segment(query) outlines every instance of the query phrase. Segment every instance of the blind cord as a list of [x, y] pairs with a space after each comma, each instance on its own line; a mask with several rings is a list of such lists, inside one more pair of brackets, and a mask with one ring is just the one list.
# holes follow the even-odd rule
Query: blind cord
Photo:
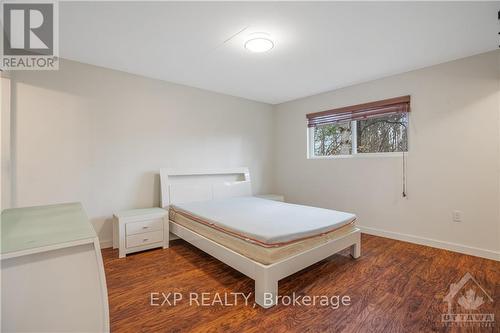
[[402, 197], [405, 198], [407, 197], [407, 192], [406, 175], [406, 166], [405, 151], [402, 151]]

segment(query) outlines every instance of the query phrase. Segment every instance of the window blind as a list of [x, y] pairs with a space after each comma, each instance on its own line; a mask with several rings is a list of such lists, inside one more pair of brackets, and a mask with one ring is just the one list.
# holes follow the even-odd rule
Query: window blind
[[407, 112], [410, 112], [410, 95], [393, 98], [351, 106], [338, 108], [330, 110], [307, 114], [306, 116], [308, 121], [308, 127], [314, 127], [319, 125], [340, 122], [373, 118], [378, 116], [385, 115], [383, 116]]

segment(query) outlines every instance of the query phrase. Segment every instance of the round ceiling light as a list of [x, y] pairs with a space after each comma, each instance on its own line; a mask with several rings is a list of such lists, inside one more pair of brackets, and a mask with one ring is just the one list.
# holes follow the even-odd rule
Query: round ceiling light
[[250, 39], [248, 39], [244, 45], [244, 47], [248, 50], [252, 52], [259, 53], [266, 52], [270, 50], [274, 47], [274, 44], [267, 34], [261, 33], [257, 33], [259, 34], [254, 34], [250, 35]]

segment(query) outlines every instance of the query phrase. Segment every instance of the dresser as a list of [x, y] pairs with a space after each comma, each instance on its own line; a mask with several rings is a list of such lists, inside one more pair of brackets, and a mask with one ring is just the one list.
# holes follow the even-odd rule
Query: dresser
[[10, 209], [4, 210], [1, 215], [1, 264], [2, 320], [1, 327], [3, 332], [109, 332], [109, 320], [107, 291], [104, 268], [98, 238], [80, 203], [70, 203], [57, 205]]
[[159, 208], [146, 208], [144, 209], [137, 209], [122, 211], [114, 214], [113, 239], [113, 248], [119, 248], [119, 258], [124, 258], [127, 254], [159, 247], [164, 248], [168, 248], [169, 234], [169, 225], [166, 210]]

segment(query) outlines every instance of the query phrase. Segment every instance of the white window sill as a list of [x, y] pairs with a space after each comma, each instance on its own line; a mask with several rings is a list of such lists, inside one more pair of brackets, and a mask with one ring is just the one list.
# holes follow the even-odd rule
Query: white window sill
[[[367, 158], [388, 158], [386, 157], [393, 158], [402, 158], [403, 156], [403, 152], [389, 152], [387, 153], [360, 153], [348, 155], [341, 155], [319, 156], [308, 156], [307, 159], [317, 160], [330, 159], [343, 159], [347, 158], [348, 159], [352, 158], [357, 159], [362, 158], [360, 159]], [[406, 158], [407, 156], [408, 158], [408, 152], [404, 152]]]

